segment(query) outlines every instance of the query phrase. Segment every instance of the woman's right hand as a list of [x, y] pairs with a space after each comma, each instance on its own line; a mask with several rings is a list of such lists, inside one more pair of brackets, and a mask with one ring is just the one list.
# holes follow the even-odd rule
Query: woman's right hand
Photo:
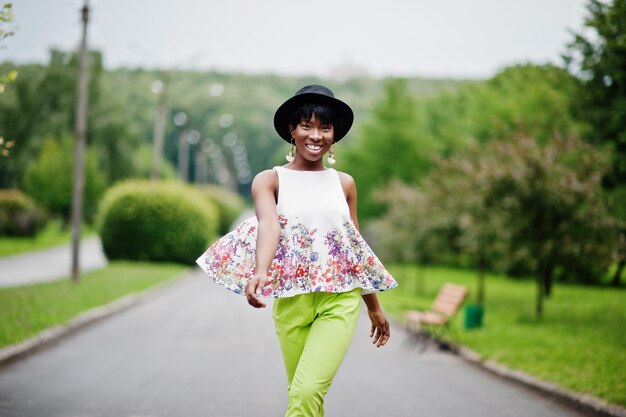
[[256, 308], [265, 308], [266, 304], [259, 299], [262, 289], [266, 284], [268, 280], [268, 277], [263, 275], [255, 274], [247, 283], [245, 292], [248, 303], [252, 306]]

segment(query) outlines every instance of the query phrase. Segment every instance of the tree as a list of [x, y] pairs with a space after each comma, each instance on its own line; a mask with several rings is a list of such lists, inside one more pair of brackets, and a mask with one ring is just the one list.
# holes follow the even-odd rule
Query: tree
[[[532, 137], [542, 144], [549, 142], [556, 134], [565, 137], [577, 136], [589, 128], [577, 119], [574, 108], [576, 90], [578, 86], [578, 80], [561, 68], [551, 65], [524, 64], [507, 67], [486, 82], [487, 92], [482, 96], [483, 108], [474, 108], [471, 112], [481, 111], [488, 114], [480, 118], [474, 117], [472, 119], [487, 120], [489, 130], [482, 133], [484, 139], [507, 138], [520, 134]], [[477, 133], [480, 137], [480, 125]]]
[[[421, 183], [418, 192], [407, 190], [386, 197], [391, 210], [382, 219], [387, 234], [418, 251], [434, 251], [434, 259], [441, 260], [441, 249], [448, 241], [448, 253], [457, 254], [456, 263], [467, 264], [466, 257], [479, 268], [479, 302], [481, 297], [485, 267], [505, 271], [515, 268], [533, 273], [537, 284], [536, 313], [539, 318], [543, 313], [543, 300], [551, 294], [555, 278], [590, 282], [598, 279], [608, 268], [614, 247], [615, 221], [608, 215], [601, 193], [600, 179], [609, 166], [607, 154], [575, 138], [555, 138], [544, 146], [522, 135], [506, 141], [492, 141], [482, 148], [477, 146], [439, 161]], [[411, 198], [417, 205], [405, 204]]]
[[[72, 155], [73, 141], [67, 137], [60, 141], [50, 138], [45, 140], [39, 155], [34, 163], [29, 165], [24, 175], [23, 188], [36, 202], [53, 214], [62, 217], [65, 227], [68, 223], [71, 209], [72, 191], [73, 158], [67, 156]], [[92, 222], [95, 218], [98, 202], [105, 189], [105, 180], [97, 164], [97, 159], [93, 152], [88, 152], [85, 163], [84, 216], [88, 222]]]
[[577, 136], [589, 131], [588, 125], [577, 118], [575, 112], [575, 101], [579, 80], [563, 69], [552, 65], [521, 64], [505, 68], [489, 80], [482, 82], [467, 82], [454, 92], [444, 92], [417, 102], [419, 127], [426, 129], [419, 135], [425, 134], [435, 139], [438, 146], [439, 153], [446, 156], [466, 147], [473, 142], [484, 143], [497, 138], [507, 138], [520, 133], [536, 138], [540, 143], [547, 143], [557, 132], [562, 136]]
[[585, 282], [597, 281], [608, 268], [615, 241], [615, 223], [608, 213], [602, 197], [601, 179], [608, 169], [608, 154], [576, 138], [556, 138], [544, 147], [529, 138], [522, 137], [512, 141], [495, 143], [490, 153], [493, 170], [490, 188], [490, 195], [494, 208], [509, 226], [510, 232], [506, 256], [503, 260], [509, 264], [522, 263], [532, 268], [537, 284], [536, 314], [539, 318], [543, 314], [543, 299], [551, 295], [553, 283], [558, 271], [561, 279], [572, 279]]
[[[0, 129], [9, 133], [16, 144], [11, 152], [13, 157], [0, 166], [0, 187], [15, 187], [20, 184], [25, 170], [39, 154], [46, 137], [61, 137], [72, 134], [74, 128], [77, 63], [76, 54], [53, 49], [50, 53], [49, 65], [27, 65], [19, 67], [20, 76], [0, 104]], [[95, 148], [100, 168], [104, 173], [108, 184], [129, 176], [134, 176], [137, 172], [133, 157], [134, 151], [139, 145], [139, 138], [132, 124], [133, 114], [128, 111], [128, 104], [119, 99], [115, 88], [107, 84], [102, 88], [101, 78], [103, 71], [101, 53], [92, 50], [90, 59], [91, 67], [90, 72], [89, 117], [87, 139], [89, 147]]]
[[589, 14], [585, 21], [585, 26], [591, 30], [589, 34], [575, 33], [564, 58], [569, 70], [579, 77], [582, 86], [579, 92], [579, 116], [593, 125], [593, 135], [589, 138], [594, 142], [611, 144], [616, 152], [614, 156], [612, 173], [604, 179], [612, 184], [623, 184], [626, 180], [626, 131], [623, 124], [626, 119], [626, 0], [614, 0], [608, 3], [598, 0], [590, 0], [587, 9]]
[[626, 247], [623, 243], [626, 239], [626, 211], [622, 208], [626, 206], [626, 130], [623, 125], [626, 118], [626, 0], [614, 0], [608, 3], [598, 0], [590, 0], [587, 7], [588, 15], [585, 21], [586, 33], [574, 33], [574, 39], [568, 46], [568, 50], [564, 57], [567, 68], [581, 80], [581, 87], [578, 91], [579, 117], [592, 125], [593, 129], [588, 138], [592, 143], [608, 144], [613, 150], [612, 170], [602, 179], [612, 213], [622, 221], [619, 249], [616, 253], [615, 258], [617, 265], [613, 278], [614, 285], [620, 285], [621, 274], [626, 264]]
[[482, 148], [475, 144], [448, 158], [438, 158], [431, 172], [423, 178], [418, 188], [396, 183], [386, 191], [379, 192], [378, 197], [389, 201], [389, 212], [373, 224], [370, 230], [383, 248], [392, 245], [395, 249], [395, 259], [425, 262], [430, 263], [448, 263], [477, 267], [477, 281], [476, 302], [481, 305], [484, 301], [485, 289], [484, 277], [487, 270], [494, 267], [495, 261], [503, 255], [508, 229], [503, 216], [499, 216], [492, 208], [490, 191], [491, 177], [491, 165], [485, 161]]
[[346, 159], [342, 166], [354, 176], [359, 186], [359, 214], [365, 221], [383, 213], [385, 206], [371, 199], [371, 194], [374, 189], [385, 185], [394, 178], [408, 182], [412, 182], [426, 173], [431, 165], [431, 159], [436, 153], [437, 144], [420, 129], [413, 97], [408, 89], [406, 79], [393, 79], [386, 82], [384, 88], [384, 95], [375, 105], [372, 119], [361, 130], [361, 135], [342, 157]]
[[12, 3], [5, 3], [0, 10], [0, 40], [4, 40], [6, 38], [14, 35], [15, 32], [12, 27], [7, 29], [5, 25], [14, 22], [14, 17], [12, 9]]
[[[418, 184], [423, 181], [435, 158], [440, 157], [446, 158], [459, 152], [480, 152], [479, 147], [495, 138], [508, 138], [520, 133], [537, 139], [540, 143], [545, 144], [554, 136], [577, 136], [586, 131], [587, 125], [576, 120], [574, 116], [573, 105], [578, 80], [563, 69], [550, 65], [523, 64], [506, 68], [486, 82], [464, 84], [457, 91], [443, 93], [415, 102], [410, 106], [401, 102], [395, 106], [389, 99], [380, 101], [375, 109], [373, 119], [363, 132], [363, 137], [350, 157], [349, 171], [365, 178], [365, 187], [361, 178], [357, 178], [364, 201], [360, 206], [367, 216], [383, 213], [384, 203], [377, 202], [378, 210], [372, 214], [368, 210], [370, 195], [368, 188], [382, 187], [392, 177], [398, 178], [408, 184]], [[399, 112], [401, 121], [409, 121], [406, 131], [407, 142], [413, 146], [404, 145], [402, 140], [380, 140], [376, 143], [376, 138], [385, 137], [383, 128], [397, 129], [398, 122], [388, 113]], [[399, 144], [395, 149], [388, 152], [390, 156], [385, 157], [385, 146], [394, 146]], [[440, 201], [449, 200], [451, 196], [441, 193]], [[387, 166], [387, 172], [377, 168], [376, 163]], [[414, 166], [414, 171], [404, 168], [405, 164]], [[453, 229], [447, 229], [451, 239], [455, 233]], [[368, 133], [372, 136], [365, 146]], [[394, 138], [401, 135], [387, 135]], [[469, 184], [470, 189], [477, 184]], [[444, 249], [443, 254], [451, 253]]]
[[[6, 30], [4, 25], [13, 23], [14, 19], [11, 2], [3, 5], [0, 11], [0, 42], [6, 38], [14, 35], [14, 31], [10, 28]], [[0, 74], [0, 94], [4, 93], [5, 85], [15, 80], [18, 74], [16, 70], [11, 70], [4, 74]], [[0, 158], [8, 156], [15, 143], [14, 140], [6, 139], [2, 136], [0, 136]]]

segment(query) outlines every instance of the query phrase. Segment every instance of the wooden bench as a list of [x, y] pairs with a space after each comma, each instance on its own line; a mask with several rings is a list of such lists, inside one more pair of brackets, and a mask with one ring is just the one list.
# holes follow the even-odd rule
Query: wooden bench
[[457, 313], [460, 309], [468, 294], [468, 289], [460, 285], [447, 283], [442, 286], [429, 311], [420, 311], [410, 310], [405, 312], [405, 318], [408, 331], [416, 337], [418, 344], [423, 342], [423, 349], [428, 340], [428, 336], [433, 337], [441, 343], [446, 343], [452, 338], [452, 334], [450, 326], [450, 321]]

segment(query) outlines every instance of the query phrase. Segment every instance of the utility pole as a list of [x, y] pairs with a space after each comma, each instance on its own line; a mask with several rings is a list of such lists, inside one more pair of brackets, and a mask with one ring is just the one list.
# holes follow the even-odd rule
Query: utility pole
[[153, 142], [153, 155], [151, 175], [151, 180], [154, 181], [160, 179], [161, 162], [163, 155], [163, 151], [165, 131], [165, 127], [167, 116], [167, 110], [168, 90], [171, 76], [169, 72], [163, 76], [163, 80], [161, 82], [160, 91], [158, 91], [157, 107], [155, 113], [155, 118]]
[[179, 144], [178, 165], [179, 177], [182, 182], [188, 182], [189, 160], [189, 144], [188, 140], [189, 130], [187, 127], [184, 127], [179, 136]]
[[79, 259], [80, 253], [80, 243], [84, 182], [84, 159], [86, 143], [87, 117], [88, 84], [89, 80], [89, 71], [87, 45], [87, 29], [89, 17], [89, 11], [88, 0], [86, 0], [82, 9], [82, 20], [83, 24], [82, 33], [82, 37], [79, 55], [79, 65], [77, 89], [77, 99], [75, 115], [75, 128], [76, 140], [74, 160], [74, 171], [71, 220], [72, 224], [72, 258], [71, 275], [73, 283], [78, 283], [80, 279]]
[[181, 129], [178, 140], [179, 147], [178, 152], [178, 173], [180, 180], [187, 183], [189, 160], [189, 144], [188, 140], [189, 130], [189, 116], [183, 111], [179, 111], [174, 116], [174, 124]]

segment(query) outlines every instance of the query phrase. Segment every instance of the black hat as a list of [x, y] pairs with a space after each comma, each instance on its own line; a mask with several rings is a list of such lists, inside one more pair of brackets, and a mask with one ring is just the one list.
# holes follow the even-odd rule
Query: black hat
[[321, 85], [307, 85], [298, 90], [295, 95], [283, 103], [276, 111], [274, 117], [274, 126], [279, 135], [285, 140], [290, 143], [292, 138], [289, 128], [289, 120], [293, 113], [303, 104], [321, 104], [330, 106], [334, 111], [335, 115], [333, 123], [334, 133], [334, 141], [337, 142], [347, 134], [352, 125], [354, 117], [352, 109], [344, 102], [336, 98], [331, 90]]

